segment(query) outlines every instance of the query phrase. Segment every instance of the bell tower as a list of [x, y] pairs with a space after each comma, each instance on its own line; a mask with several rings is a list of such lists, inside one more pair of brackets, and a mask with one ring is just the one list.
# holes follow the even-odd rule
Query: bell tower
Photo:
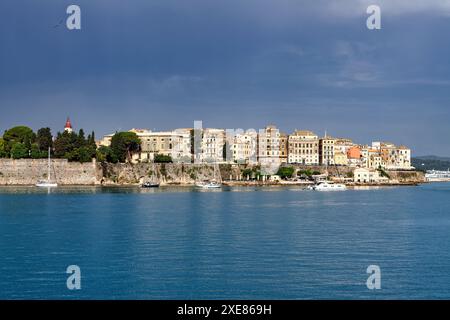
[[69, 116], [66, 121], [65, 127], [64, 130], [65, 132], [72, 133], [73, 131], [73, 130]]

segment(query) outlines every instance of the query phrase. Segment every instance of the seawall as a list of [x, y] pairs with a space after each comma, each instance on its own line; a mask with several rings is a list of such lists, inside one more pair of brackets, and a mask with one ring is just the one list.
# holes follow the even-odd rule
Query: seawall
[[[48, 159], [21, 159], [17, 160], [9, 159], [0, 159], [0, 185], [34, 185], [38, 180], [47, 180], [48, 164]], [[69, 162], [65, 159], [53, 159], [51, 162], [51, 178], [61, 185], [93, 185], [100, 184], [102, 176], [102, 171], [95, 161], [88, 163]]]
[[[146, 181], [156, 180], [163, 185], [186, 185], [195, 184], [196, 181], [211, 180], [218, 179], [218, 172], [215, 173], [214, 166], [206, 164], [183, 164], [169, 163], [151, 164], [147, 163], [129, 164], [119, 164], [101, 163], [103, 175], [102, 184], [140, 184]], [[222, 180], [239, 179], [241, 171], [245, 166], [223, 164], [225, 165], [219, 165], [220, 176]]]
[[[151, 164], [147, 163], [129, 164], [121, 164], [99, 163], [95, 161], [88, 163], [69, 162], [64, 159], [53, 159], [52, 164], [51, 178], [61, 185], [135, 185], [155, 179], [163, 185], [191, 185], [197, 181], [218, 179], [213, 165], [203, 164]], [[47, 159], [22, 159], [18, 160], [6, 159], [0, 159], [0, 185], [33, 185], [39, 180], [45, 180], [47, 176]], [[221, 164], [219, 167], [221, 179], [225, 181], [240, 181], [245, 184], [247, 177], [242, 173], [248, 166], [233, 164]], [[416, 171], [387, 171], [391, 179], [400, 183], [420, 183], [425, 182], [424, 173]], [[344, 167], [328, 167], [329, 174], [333, 176], [349, 176], [354, 168]], [[325, 172], [325, 168], [318, 166], [303, 166], [295, 165], [296, 170], [304, 170], [308, 169], [312, 171]]]

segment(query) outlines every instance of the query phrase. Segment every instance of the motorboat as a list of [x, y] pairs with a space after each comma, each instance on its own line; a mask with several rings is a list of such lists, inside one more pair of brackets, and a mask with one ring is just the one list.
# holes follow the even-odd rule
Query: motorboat
[[142, 184], [141, 187], [144, 188], [156, 188], [160, 186], [160, 184], [155, 182], [146, 182]]
[[345, 184], [336, 183], [328, 181], [323, 181], [325, 182], [320, 182], [314, 185], [308, 187], [309, 190], [318, 191], [343, 191], [347, 190], [347, 188]]

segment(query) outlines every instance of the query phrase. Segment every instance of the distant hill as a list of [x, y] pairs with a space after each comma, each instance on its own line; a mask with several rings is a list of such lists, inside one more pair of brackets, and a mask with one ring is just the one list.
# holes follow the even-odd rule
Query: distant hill
[[427, 155], [425, 156], [418, 156], [414, 157], [417, 159], [426, 160], [431, 160], [446, 161], [450, 161], [450, 157], [446, 157], [431, 155]]
[[431, 170], [446, 170], [450, 169], [450, 157], [443, 157], [431, 155], [427, 155], [429, 156], [421, 156], [412, 158], [412, 165], [418, 170], [424, 170], [422, 171]]

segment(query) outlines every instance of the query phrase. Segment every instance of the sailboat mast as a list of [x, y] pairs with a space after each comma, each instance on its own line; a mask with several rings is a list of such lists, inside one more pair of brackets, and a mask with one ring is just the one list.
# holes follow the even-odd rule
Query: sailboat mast
[[51, 150], [49, 146], [48, 151], [48, 174], [47, 179], [48, 177], [48, 181], [49, 183], [51, 179], [50, 178], [51, 169], [50, 171], [51, 162], [50, 155], [50, 150]]

